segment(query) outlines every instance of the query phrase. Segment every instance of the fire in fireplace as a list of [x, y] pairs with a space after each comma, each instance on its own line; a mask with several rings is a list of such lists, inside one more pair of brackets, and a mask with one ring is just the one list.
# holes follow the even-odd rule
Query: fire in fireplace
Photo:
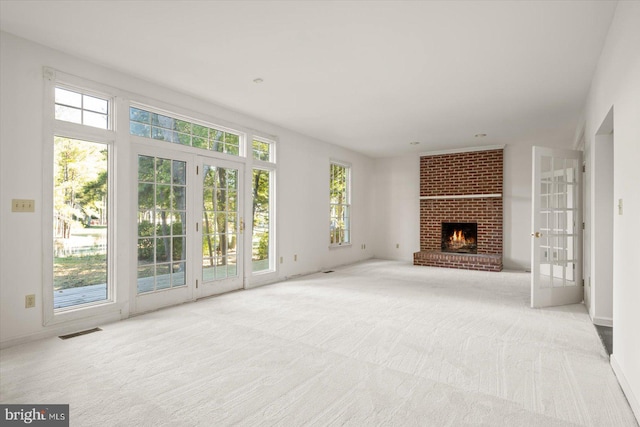
[[454, 223], [442, 222], [442, 231], [441, 250], [444, 252], [469, 253], [477, 254], [477, 223]]

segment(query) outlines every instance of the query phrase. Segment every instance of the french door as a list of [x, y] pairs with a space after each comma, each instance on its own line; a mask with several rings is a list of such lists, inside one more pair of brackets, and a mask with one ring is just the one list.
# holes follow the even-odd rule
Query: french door
[[243, 243], [244, 221], [242, 215], [243, 165], [235, 162], [225, 161], [199, 156], [197, 169], [198, 185], [198, 222], [196, 228], [198, 246], [196, 252], [198, 263], [196, 274], [197, 279], [196, 297], [199, 298], [243, 288]]
[[531, 306], [535, 308], [580, 303], [583, 299], [582, 268], [581, 264], [582, 230], [581, 201], [582, 153], [578, 151], [533, 147], [533, 161], [532, 240]]
[[241, 214], [243, 164], [185, 153], [175, 150], [165, 150], [157, 148], [140, 147], [136, 152], [137, 184], [136, 200], [137, 212], [137, 230], [136, 237], [137, 259], [135, 295], [132, 312], [144, 312], [243, 287], [242, 240], [243, 224]]

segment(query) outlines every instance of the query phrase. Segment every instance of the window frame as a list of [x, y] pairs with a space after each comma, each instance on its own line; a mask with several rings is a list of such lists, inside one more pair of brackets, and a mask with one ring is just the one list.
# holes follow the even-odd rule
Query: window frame
[[[253, 173], [254, 169], [263, 170], [269, 172], [269, 253], [268, 257], [269, 261], [269, 268], [264, 270], [253, 271], [252, 266], [252, 255], [253, 249], [252, 245], [253, 233], [253, 216], [251, 216], [250, 221], [246, 221], [251, 227], [251, 233], [247, 233], [249, 239], [251, 251], [247, 251], [249, 261], [248, 265], [251, 265], [250, 277], [259, 277], [277, 273], [279, 262], [276, 261], [278, 256], [277, 241], [277, 214], [276, 210], [277, 202], [277, 165], [276, 161], [277, 145], [277, 140], [253, 134], [250, 140], [252, 145], [247, 144], [247, 152], [252, 154], [247, 156], [251, 163], [247, 173], [252, 177], [248, 182], [253, 183]], [[269, 161], [260, 160], [253, 157], [253, 140], [269, 144]], [[253, 191], [247, 196], [251, 203], [246, 206], [252, 206], [253, 200]]]
[[[352, 206], [352, 163], [334, 159], [330, 159], [329, 164], [329, 230], [330, 234], [329, 239], [329, 248], [333, 248], [348, 247], [352, 246], [352, 237], [351, 233], [352, 227], [351, 220], [352, 214], [351, 210]], [[345, 188], [346, 196], [346, 203], [341, 203], [341, 205], [346, 207], [346, 222], [349, 225], [344, 229], [348, 231], [347, 236], [349, 237], [345, 241], [338, 243], [331, 243], [331, 236], [332, 208], [335, 204], [331, 200], [331, 188], [333, 184], [333, 179], [331, 171], [333, 165], [345, 168], [346, 172], [346, 184]]]
[[[168, 147], [200, 155], [216, 157], [233, 161], [245, 163], [248, 158], [247, 153], [249, 150], [247, 133], [239, 129], [208, 120], [199, 118], [199, 114], [180, 113], [177, 108], [171, 109], [164, 108], [163, 104], [159, 102], [153, 105], [146, 103], [135, 101], [129, 101], [127, 107], [127, 129], [124, 131], [131, 142], [141, 142], [146, 145], [157, 145], [169, 144]], [[155, 139], [151, 137], [142, 136], [131, 133], [130, 126], [132, 122], [129, 118], [131, 108], [143, 110], [147, 112], [164, 116], [198, 125], [236, 135], [238, 136], [238, 155], [187, 145], [165, 140]]]
[[[45, 67], [43, 71], [45, 91], [45, 102], [43, 122], [43, 188], [42, 219], [43, 229], [42, 296], [43, 326], [53, 325], [94, 316], [109, 316], [110, 319], [120, 314], [117, 304], [115, 253], [117, 224], [115, 190], [116, 178], [116, 139], [117, 91], [99, 84]], [[53, 264], [54, 260], [53, 212], [54, 200], [54, 140], [57, 137], [67, 138], [105, 145], [107, 151], [108, 197], [107, 215], [109, 222], [107, 234], [107, 299], [58, 309], [54, 308]], [[108, 100], [109, 106], [108, 129], [56, 119], [55, 114], [55, 87]]]

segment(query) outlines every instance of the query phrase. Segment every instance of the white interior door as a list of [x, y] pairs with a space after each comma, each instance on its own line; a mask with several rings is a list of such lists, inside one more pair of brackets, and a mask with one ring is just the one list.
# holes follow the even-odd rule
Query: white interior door
[[532, 247], [532, 263], [531, 306], [535, 308], [580, 303], [583, 299], [582, 269], [581, 265], [582, 231], [581, 203], [582, 153], [578, 151], [553, 149], [541, 147], [533, 147], [533, 160]]
[[197, 227], [197, 238], [198, 246], [196, 250], [199, 261], [199, 267], [196, 273], [197, 281], [196, 296], [199, 298], [243, 288], [243, 243], [244, 221], [241, 214], [243, 197], [242, 198], [244, 172], [243, 165], [239, 163], [200, 156], [198, 171], [199, 201], [200, 218]]

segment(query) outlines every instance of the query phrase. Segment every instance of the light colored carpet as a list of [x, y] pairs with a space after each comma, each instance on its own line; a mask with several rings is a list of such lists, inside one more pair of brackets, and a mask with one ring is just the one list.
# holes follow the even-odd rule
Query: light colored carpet
[[103, 331], [64, 341], [54, 338], [9, 348], [0, 352], [0, 400], [4, 403], [70, 403], [72, 426], [119, 426], [331, 425], [448, 426], [471, 425], [500, 426], [637, 426], [636, 421], [615, 378], [595, 330], [582, 305], [540, 310], [529, 309], [529, 274], [512, 272], [490, 273], [420, 267], [389, 261], [370, 261], [253, 290], [237, 292], [160, 311], [104, 326]]

